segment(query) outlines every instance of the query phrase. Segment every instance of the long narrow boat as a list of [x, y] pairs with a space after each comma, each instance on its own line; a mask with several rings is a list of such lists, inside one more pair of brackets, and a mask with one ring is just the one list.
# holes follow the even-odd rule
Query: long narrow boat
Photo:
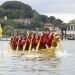
[[[31, 48], [30, 52], [27, 51], [30, 51], [25, 49], [24, 52], [28, 53], [29, 54], [42, 54], [47, 55], [51, 57], [53, 57], [55, 54], [56, 48], [59, 41], [59, 39], [55, 37], [52, 41], [51, 46], [51, 47], [42, 48], [38, 48], [37, 52], [35, 48], [34, 50], [32, 49]], [[16, 47], [15, 45], [15, 49], [11, 43], [9, 44], [11, 44], [11, 48], [14, 50], [16, 50], [17, 45]], [[19, 47], [18, 45], [18, 51], [21, 50], [19, 51], [23, 51], [23, 48], [24, 47], [20, 48]]]

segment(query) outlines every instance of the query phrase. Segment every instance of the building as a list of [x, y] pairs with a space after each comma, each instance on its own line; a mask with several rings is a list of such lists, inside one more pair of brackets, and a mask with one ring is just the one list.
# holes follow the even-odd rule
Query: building
[[44, 28], [46, 28], [50, 30], [52, 33], [53, 31], [56, 32], [54, 31], [60, 32], [61, 31], [59, 27], [54, 27], [54, 25], [50, 23], [45, 23], [44, 26]]
[[14, 22], [24, 24], [30, 24], [31, 23], [31, 19], [25, 18], [27, 19], [14, 19]]

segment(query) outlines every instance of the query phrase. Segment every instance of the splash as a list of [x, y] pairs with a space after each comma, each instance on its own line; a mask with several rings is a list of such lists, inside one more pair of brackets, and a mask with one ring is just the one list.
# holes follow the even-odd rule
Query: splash
[[41, 54], [27, 54], [23, 55], [23, 57], [32, 58], [36, 58], [43, 57], [43, 55]]
[[72, 54], [66, 50], [63, 51], [65, 52], [63, 52], [59, 50], [58, 49], [55, 53], [55, 56], [58, 57], [65, 57], [72, 56]]

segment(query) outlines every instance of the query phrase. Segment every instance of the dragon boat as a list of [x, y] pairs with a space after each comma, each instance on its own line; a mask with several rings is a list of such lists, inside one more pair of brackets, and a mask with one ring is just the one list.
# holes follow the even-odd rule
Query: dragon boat
[[[55, 51], [56, 51], [57, 44], [60, 42], [60, 39], [56, 36], [53, 33], [51, 36], [48, 35], [49, 36], [49, 38], [47, 37], [48, 36], [43, 34], [42, 36], [40, 36], [36, 45], [35, 44], [33, 45], [33, 43], [34, 42], [33, 39], [34, 37], [33, 36], [30, 38], [30, 43], [28, 42], [29, 41], [29, 38], [28, 37], [26, 39], [25, 38], [23, 39], [23, 38], [21, 39], [21, 37], [20, 38], [18, 37], [18, 39], [16, 39], [16, 42], [14, 42], [14, 40], [13, 40], [14, 38], [13, 39], [11, 38], [10, 45], [12, 49], [16, 51], [22, 51], [24, 53], [24, 52], [29, 54], [44, 54], [44, 55], [49, 55], [50, 57], [53, 57], [55, 55]], [[41, 40], [42, 40], [42, 42], [44, 42], [44, 44], [41, 43]], [[43, 37], [45, 38], [43, 39]], [[49, 38], [51, 38], [49, 39]]]

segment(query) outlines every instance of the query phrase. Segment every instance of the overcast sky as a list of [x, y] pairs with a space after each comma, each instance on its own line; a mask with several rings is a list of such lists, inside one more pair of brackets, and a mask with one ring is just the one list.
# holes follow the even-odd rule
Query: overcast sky
[[[54, 15], [57, 17], [55, 18], [60, 18], [64, 21], [66, 22], [70, 20], [75, 18], [75, 0], [16, 0], [17, 1], [21, 1], [27, 4], [29, 4], [32, 8], [33, 9], [37, 10], [39, 13], [43, 14], [47, 14], [49, 16]], [[1, 0], [0, 3], [1, 4], [5, 2], [5, 1], [9, 1], [7, 0]], [[10, 1], [12, 0], [8, 0]], [[15, 0], [14, 0], [14, 1], [15, 1]]]

